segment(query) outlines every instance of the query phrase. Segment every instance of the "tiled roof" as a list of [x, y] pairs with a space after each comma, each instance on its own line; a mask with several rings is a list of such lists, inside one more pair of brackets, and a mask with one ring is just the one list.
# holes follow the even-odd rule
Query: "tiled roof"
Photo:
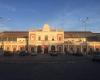
[[81, 38], [89, 36], [93, 35], [92, 34], [92, 32], [86, 31], [88, 32], [80, 31], [65, 31], [64, 34], [64, 38]]
[[[81, 38], [85, 37], [92, 36], [100, 35], [100, 33], [94, 33], [87, 31], [88, 32], [80, 31], [65, 31], [64, 34], [64, 38]], [[7, 37], [26, 37], [27, 36], [28, 38], [28, 31], [3, 31], [5, 32], [2, 32], [1, 31], [0, 36]], [[54, 30], [53, 29], [53, 31], [54, 31]]]
[[100, 33], [96, 34], [98, 33], [95, 34], [95, 33], [91, 36], [87, 37], [87, 40], [90, 41], [100, 41]]
[[28, 31], [5, 31], [1, 33], [2, 35], [0, 36], [5, 37], [26, 37], [27, 36], [28, 38]]

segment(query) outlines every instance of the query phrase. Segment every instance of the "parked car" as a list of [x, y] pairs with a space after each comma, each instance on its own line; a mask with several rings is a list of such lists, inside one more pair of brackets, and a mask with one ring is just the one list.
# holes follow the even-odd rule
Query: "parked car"
[[4, 51], [2, 50], [0, 50], [0, 55], [1, 57], [4, 53]]
[[52, 56], [57, 56], [58, 55], [58, 51], [49, 51], [49, 54]]
[[20, 53], [19, 51], [19, 56], [29, 56], [31, 54], [29, 52], [25, 51], [21, 51]]
[[95, 52], [93, 57], [92, 60], [93, 61], [100, 61], [100, 52]]
[[36, 56], [38, 54], [36, 53], [31, 53], [31, 56]]
[[4, 51], [4, 56], [13, 56], [13, 53], [9, 51]]

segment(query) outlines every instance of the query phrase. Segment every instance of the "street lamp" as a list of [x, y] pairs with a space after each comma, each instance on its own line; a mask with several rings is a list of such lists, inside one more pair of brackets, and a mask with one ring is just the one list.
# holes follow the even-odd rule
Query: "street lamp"
[[88, 48], [87, 43], [87, 36], [86, 32], [87, 30], [87, 26], [86, 26], [89, 18], [87, 16], [86, 18], [81, 20], [84, 28], [85, 33], [84, 38], [85, 36], [85, 41], [86, 51], [86, 55], [87, 53], [87, 46]]
[[1, 39], [2, 43], [1, 41], [1, 48], [3, 54], [4, 52], [4, 45], [3, 34], [1, 35]]

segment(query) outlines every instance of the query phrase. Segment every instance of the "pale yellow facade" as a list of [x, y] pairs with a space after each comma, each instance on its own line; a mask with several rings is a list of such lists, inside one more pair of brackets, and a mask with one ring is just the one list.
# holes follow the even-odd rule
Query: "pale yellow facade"
[[17, 51], [21, 49], [21, 47], [24, 51], [26, 44], [26, 39], [24, 38], [17, 38], [17, 41], [6, 41], [0, 42], [0, 46], [2, 46], [4, 51], [15, 51], [13, 50]]
[[43, 54], [47, 53], [52, 50], [59, 51], [60, 53], [64, 53], [65, 55], [66, 51], [73, 52], [71, 51], [77, 52], [77, 48], [78, 50], [79, 48], [80, 52], [84, 52], [85, 47], [89, 53], [90, 48], [91, 49], [96, 50], [96, 48], [100, 49], [100, 42], [93, 41], [91, 42], [87, 41], [85, 37], [64, 37], [64, 35], [65, 35], [63, 30], [51, 29], [48, 24], [44, 24], [43, 28], [35, 30], [32, 30], [28, 31], [28, 38], [24, 37], [16, 37], [18, 38], [14, 41], [0, 41], [0, 45], [3, 49], [5, 51], [13, 51], [11, 52], [15, 51], [26, 50], [27, 47], [28, 49], [28, 51], [31, 52], [39, 53]]
[[63, 48], [64, 38], [64, 31], [54, 30], [49, 28], [48, 24], [45, 24], [43, 27], [43, 29], [33, 31], [29, 31], [29, 42], [28, 42], [30, 46], [35, 46], [35, 52], [37, 49], [36, 48], [37, 46], [41, 46], [42, 48], [43, 53], [42, 51], [43, 54], [44, 52], [44, 47], [46, 46], [48, 49], [48, 51], [51, 51], [51, 47], [52, 45], [56, 47], [55, 48], [56, 52], [58, 49], [57, 50], [57, 45], [62, 45]]

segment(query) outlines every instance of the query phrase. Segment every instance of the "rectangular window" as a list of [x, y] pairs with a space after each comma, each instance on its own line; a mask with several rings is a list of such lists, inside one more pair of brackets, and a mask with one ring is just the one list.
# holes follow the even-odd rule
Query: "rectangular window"
[[8, 41], [12, 41], [12, 38], [8, 38]]
[[63, 40], [61, 39], [63, 38], [59, 37], [59, 41]]
[[5, 37], [4, 36], [3, 41], [7, 41], [7, 37]]
[[48, 36], [46, 34], [45, 39], [45, 41], [48, 41]]
[[17, 41], [17, 38], [15, 37], [10, 37], [9, 36], [8, 41]]
[[58, 41], [62, 41], [63, 39], [63, 34], [57, 34], [57, 39]]
[[11, 39], [13, 40], [11, 41], [17, 41], [17, 38], [15, 37]]
[[40, 35], [38, 38], [39, 42], [41, 39]]

